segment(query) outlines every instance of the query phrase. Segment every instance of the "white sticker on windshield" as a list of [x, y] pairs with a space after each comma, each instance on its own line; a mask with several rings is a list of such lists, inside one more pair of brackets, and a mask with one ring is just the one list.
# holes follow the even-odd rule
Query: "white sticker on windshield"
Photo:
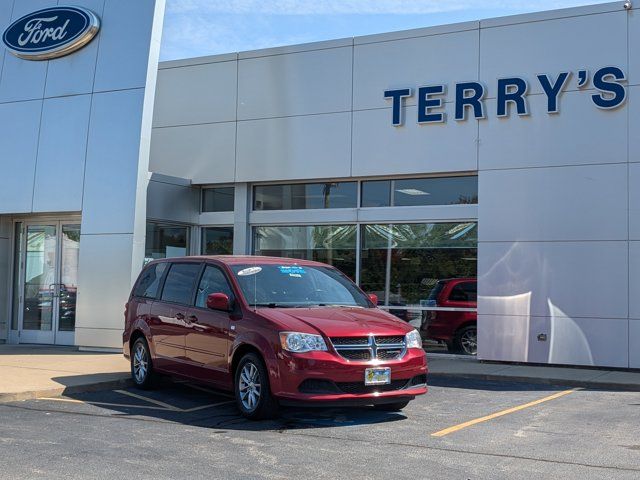
[[251, 267], [241, 270], [236, 274], [239, 276], [247, 276], [254, 275], [262, 271], [262, 267], [260, 267], [254, 266], [256, 267]]

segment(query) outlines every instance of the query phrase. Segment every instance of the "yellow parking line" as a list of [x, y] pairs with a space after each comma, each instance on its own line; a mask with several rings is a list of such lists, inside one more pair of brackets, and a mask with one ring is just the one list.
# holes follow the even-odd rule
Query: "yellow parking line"
[[434, 437], [441, 437], [458, 431], [468, 427], [506, 415], [517, 412], [536, 405], [568, 395], [578, 390], [579, 389], [572, 389], [570, 390], [562, 391], [535, 401], [504, 410], [482, 417], [459, 424], [439, 431], [431, 434]]
[[159, 407], [146, 405], [142, 405], [124, 404], [104, 402], [96, 402], [92, 401], [88, 402], [83, 401], [74, 399], [62, 398], [44, 397], [40, 397], [36, 400], [42, 400], [62, 402], [94, 405], [115, 407], [128, 408], [137, 408], [142, 409], [161, 410], [166, 411], [167, 409], [163, 407]]
[[141, 400], [163, 407], [166, 409], [174, 411], [180, 411], [181, 409], [173, 406], [164, 402], [150, 398], [130, 392], [123, 390], [115, 390], [115, 392], [135, 398]]

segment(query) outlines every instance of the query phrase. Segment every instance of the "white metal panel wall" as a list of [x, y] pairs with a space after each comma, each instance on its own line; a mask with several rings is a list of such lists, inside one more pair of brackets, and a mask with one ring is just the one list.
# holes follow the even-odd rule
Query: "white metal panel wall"
[[629, 242], [630, 161], [633, 156], [633, 139], [630, 146], [630, 125], [637, 121], [632, 90], [628, 104], [610, 111], [599, 110], [591, 101], [592, 86], [578, 90], [573, 76], [560, 99], [560, 114], [549, 114], [535, 74], [546, 73], [555, 77], [561, 72], [615, 65], [629, 73], [627, 38], [627, 23], [637, 12], [627, 13], [620, 3], [564, 11], [558, 19], [547, 13], [538, 18], [525, 16], [480, 22], [480, 79], [486, 84], [495, 85], [497, 78], [516, 75], [528, 79], [530, 116], [496, 118], [495, 100], [488, 101], [489, 117], [479, 123], [479, 248], [478, 259], [479, 295], [479, 358], [497, 360], [624, 367], [639, 366], [631, 354], [640, 332], [632, 326], [634, 275], [633, 247]]
[[[102, 29], [88, 46], [63, 58], [46, 61], [29, 61], [20, 59], [2, 50], [3, 63], [0, 72], [0, 171], [0, 214], [16, 214], [82, 212], [82, 221], [76, 335], [77, 345], [92, 347], [118, 347], [121, 343], [121, 309], [128, 296], [130, 285], [142, 266], [144, 248], [148, 162], [152, 115], [164, 5], [164, 0], [77, 0], [74, 4], [89, 8], [101, 17]], [[58, 4], [58, 0], [0, 0], [0, 21], [3, 27], [13, 20], [33, 11]], [[0, 239], [0, 279], [10, 278], [2, 259], [7, 241]], [[1, 305], [2, 318], [7, 310]]]

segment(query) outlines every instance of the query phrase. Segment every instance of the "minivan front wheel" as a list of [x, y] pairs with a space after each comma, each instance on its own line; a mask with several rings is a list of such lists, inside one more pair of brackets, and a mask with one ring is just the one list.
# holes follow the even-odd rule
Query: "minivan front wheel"
[[135, 385], [140, 388], [144, 389], [148, 389], [152, 387], [153, 379], [153, 370], [150, 352], [146, 341], [142, 336], [135, 341], [131, 350], [131, 375]]
[[261, 358], [254, 353], [247, 353], [240, 361], [236, 370], [235, 377], [235, 390], [236, 404], [244, 417], [255, 420], [273, 418], [277, 414], [278, 406], [270, 391], [268, 375], [266, 368]]

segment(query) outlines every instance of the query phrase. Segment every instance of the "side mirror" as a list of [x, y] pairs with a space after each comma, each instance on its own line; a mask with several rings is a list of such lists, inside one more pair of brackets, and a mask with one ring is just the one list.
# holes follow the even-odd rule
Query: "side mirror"
[[209, 309], [227, 311], [231, 311], [231, 303], [228, 295], [224, 293], [213, 293], [208, 295], [206, 304]]
[[377, 306], [378, 304], [378, 297], [375, 293], [371, 293], [367, 296], [369, 296], [369, 298], [373, 303], [373, 304]]

